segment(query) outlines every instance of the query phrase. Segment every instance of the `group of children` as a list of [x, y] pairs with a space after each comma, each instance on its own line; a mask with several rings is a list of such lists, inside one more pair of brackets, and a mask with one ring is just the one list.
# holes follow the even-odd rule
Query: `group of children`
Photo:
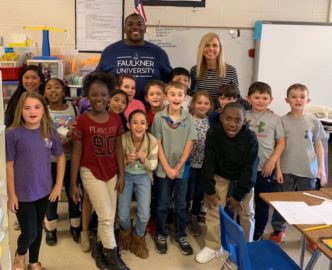
[[[322, 185], [326, 184], [322, 141], [326, 136], [321, 124], [317, 119], [304, 113], [305, 106], [309, 101], [309, 90], [303, 84], [293, 84], [287, 91], [286, 101], [290, 106], [290, 113], [280, 118], [268, 109], [272, 101], [271, 89], [267, 83], [255, 82], [250, 86], [247, 98], [253, 108], [247, 112], [237, 101], [237, 91], [230, 85], [221, 86], [218, 96], [219, 108], [213, 108], [212, 98], [206, 91], [196, 91], [192, 97], [187, 95], [190, 85], [190, 73], [184, 68], [174, 68], [170, 84], [152, 80], [145, 87], [146, 106], [135, 98], [135, 78], [130, 75], [120, 75], [116, 83], [111, 74], [94, 72], [86, 76], [83, 83], [83, 97], [79, 110], [65, 100], [65, 86], [61, 80], [50, 79], [44, 83], [38, 72], [29, 66], [24, 70], [20, 80], [16, 103], [11, 102], [6, 112], [7, 128], [6, 136], [7, 180], [9, 207], [16, 215], [21, 228], [14, 260], [14, 269], [26, 269], [25, 254], [29, 251], [28, 270], [44, 269], [38, 259], [44, 222], [47, 244], [55, 245], [57, 241], [56, 226], [57, 215], [56, 211], [63, 181], [67, 192], [70, 230], [75, 242], [81, 238], [81, 248], [85, 251], [90, 250], [90, 238], [89, 225], [93, 208], [98, 218], [98, 234], [92, 247], [97, 266], [101, 269], [129, 269], [120, 257], [119, 250], [129, 250], [140, 258], [147, 258], [149, 254], [145, 239], [149, 219], [156, 219], [155, 246], [157, 253], [164, 254], [168, 251], [168, 227], [167, 220], [170, 207], [174, 207], [175, 217], [173, 242], [185, 256], [193, 254], [193, 250], [187, 239], [186, 226], [194, 236], [200, 235], [199, 214], [203, 203], [207, 208], [205, 246], [196, 256], [196, 262], [205, 263], [222, 254], [218, 205], [226, 206], [230, 215], [238, 215], [247, 241], [258, 240], [262, 237], [268, 220], [269, 206], [258, 197], [261, 192], [304, 190], [314, 189], [317, 177]], [[285, 222], [276, 211], [272, 219], [273, 232], [269, 238], [279, 244], [285, 235]], [[131, 214], [131, 201], [134, 192], [137, 204], [137, 217], [134, 225]], [[119, 235], [115, 237], [115, 223], [119, 225]], [[83, 200], [80, 185], [81, 181], [83, 188]]]

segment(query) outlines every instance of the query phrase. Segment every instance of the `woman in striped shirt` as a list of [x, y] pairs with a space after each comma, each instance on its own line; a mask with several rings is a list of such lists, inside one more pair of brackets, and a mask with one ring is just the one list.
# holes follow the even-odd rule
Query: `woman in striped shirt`
[[203, 90], [208, 91], [213, 100], [214, 109], [217, 110], [220, 106], [218, 99], [218, 92], [221, 85], [226, 84], [232, 84], [237, 91], [238, 101], [248, 109], [250, 108], [249, 103], [244, 100], [240, 94], [237, 73], [234, 67], [224, 62], [224, 53], [220, 39], [218, 34], [210, 32], [203, 36], [198, 47], [197, 64], [191, 70], [191, 87], [194, 91]]

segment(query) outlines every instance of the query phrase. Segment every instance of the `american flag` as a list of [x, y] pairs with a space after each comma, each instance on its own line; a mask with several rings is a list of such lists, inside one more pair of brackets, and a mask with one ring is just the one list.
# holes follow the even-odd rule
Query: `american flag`
[[144, 9], [143, 4], [141, 0], [134, 0], [135, 6], [135, 13], [140, 15], [144, 20], [145, 23], [147, 20], [147, 19]]

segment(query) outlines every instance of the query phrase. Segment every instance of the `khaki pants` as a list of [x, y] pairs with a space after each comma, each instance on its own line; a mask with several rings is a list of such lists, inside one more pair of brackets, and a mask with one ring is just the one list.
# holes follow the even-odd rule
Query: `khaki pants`
[[115, 189], [117, 180], [117, 176], [116, 175], [108, 181], [102, 181], [95, 178], [89, 169], [81, 167], [80, 173], [84, 188], [85, 188], [89, 196], [91, 202], [97, 214], [98, 218], [98, 233], [102, 243], [105, 248], [111, 249], [116, 247], [116, 243], [114, 233], [114, 224], [116, 209], [117, 197], [117, 193]]
[[[208, 209], [206, 217], [207, 232], [205, 239], [205, 245], [212, 249], [217, 250], [221, 247], [220, 230], [220, 221], [219, 206]], [[241, 225], [244, 231], [246, 241], [252, 241], [253, 237], [254, 229], [255, 225], [254, 216], [254, 203], [253, 188], [242, 200], [244, 211], [238, 210], [237, 214], [239, 215]], [[216, 182], [215, 189], [216, 187], [216, 194], [219, 196], [222, 207], [226, 205], [226, 199], [228, 191], [229, 185], [229, 181], [215, 174], [214, 178]]]

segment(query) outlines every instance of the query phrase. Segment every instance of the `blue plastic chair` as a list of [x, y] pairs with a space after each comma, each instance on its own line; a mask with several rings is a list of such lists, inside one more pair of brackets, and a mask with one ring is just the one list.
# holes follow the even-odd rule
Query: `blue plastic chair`
[[221, 238], [223, 248], [229, 252], [231, 261], [241, 270], [284, 270], [301, 269], [280, 247], [270, 240], [264, 240], [247, 243], [245, 240], [243, 229], [232, 219], [228, 216], [223, 207], [220, 207], [220, 216]]

